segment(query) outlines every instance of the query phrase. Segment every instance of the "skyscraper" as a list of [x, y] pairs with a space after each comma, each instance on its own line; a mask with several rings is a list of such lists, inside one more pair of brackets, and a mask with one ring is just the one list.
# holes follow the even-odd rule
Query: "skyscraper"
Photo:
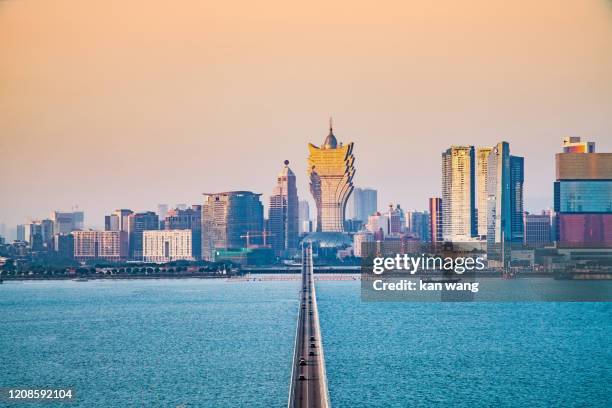
[[308, 233], [312, 232], [311, 229], [310, 213], [309, 209], [309, 205], [308, 201], [304, 200], [300, 200], [298, 204], [300, 234]]
[[159, 225], [163, 225], [165, 230], [190, 230], [192, 235], [191, 241], [192, 251], [192, 255], [194, 259], [201, 259], [201, 225], [202, 205], [192, 205], [191, 208], [184, 209], [182, 210], [177, 208], [166, 211], [166, 216], [163, 222]]
[[112, 214], [105, 216], [105, 231], [120, 231], [129, 232], [130, 228], [130, 217], [133, 213], [133, 211], [129, 209], [116, 209]]
[[474, 146], [453, 146], [442, 153], [442, 196], [443, 240], [448, 241], [468, 241], [473, 239], [477, 233], [475, 201], [474, 152]]
[[524, 240], [523, 227], [523, 193], [524, 171], [524, 161], [522, 157], [511, 156], [508, 142], [500, 142], [493, 149], [488, 157], [487, 184], [488, 195], [487, 206], [487, 247], [488, 257], [490, 261], [507, 263], [511, 251], [505, 251], [507, 243], [513, 243], [522, 244]]
[[443, 228], [442, 203], [442, 199], [438, 197], [429, 198], [430, 227], [430, 237], [432, 244], [443, 241]]
[[563, 147], [564, 153], [556, 153], [556, 181], [554, 185], [554, 208], [557, 215], [557, 230], [559, 246], [573, 248], [612, 248], [612, 153], [596, 153], [594, 142], [581, 142], [580, 138], [565, 138]]
[[142, 261], [143, 257], [143, 232], [149, 230], [159, 230], [159, 219], [157, 213], [150, 211], [145, 212], [133, 213], [128, 216], [129, 228], [129, 248], [130, 256], [133, 260]]
[[394, 208], [390, 203], [388, 212], [389, 226], [389, 235], [398, 235], [404, 232], [406, 222], [405, 219], [405, 215], [399, 204]]
[[375, 213], [378, 209], [377, 196], [377, 191], [370, 188], [354, 188], [352, 193], [347, 202], [347, 218], [352, 219], [360, 220], [365, 224], [367, 221], [369, 216]]
[[422, 242], [431, 242], [430, 227], [430, 213], [426, 211], [411, 211], [406, 213], [406, 222], [407, 230], [415, 235]]
[[477, 198], [477, 234], [481, 240], [482, 239], [486, 238], [487, 232], [487, 197], [488, 199], [487, 186], [488, 160], [490, 152], [492, 151], [492, 147], [481, 147], [476, 149], [476, 186], [477, 190], [476, 194]]
[[524, 225], [523, 221], [524, 207], [524, 197], [523, 193], [524, 177], [524, 158], [522, 157], [510, 155], [510, 183], [511, 227], [511, 242], [524, 242]]
[[298, 199], [295, 174], [289, 167], [289, 161], [285, 160], [284, 165], [277, 177], [277, 184], [274, 188], [269, 202], [268, 225], [272, 247], [277, 255], [289, 252], [296, 251], [298, 244], [299, 224], [298, 203]]
[[331, 119], [329, 133], [321, 147], [309, 143], [308, 173], [310, 181], [310, 189], [317, 207], [317, 231], [326, 232], [344, 232], [344, 224], [346, 204], [353, 190], [352, 180], [355, 174], [353, 150], [353, 142], [346, 145], [339, 144], [333, 132]]
[[202, 209], [202, 256], [204, 260], [214, 261], [216, 249], [236, 249], [245, 248], [253, 244], [258, 244], [262, 243], [263, 221], [263, 206], [260, 200], [260, 194], [247, 191], [231, 191], [219, 193], [205, 193]]
[[73, 231], [80, 230], [84, 229], [84, 214], [82, 211], [62, 212], [58, 211], [54, 211], [51, 215], [51, 219], [54, 224], [54, 232], [61, 234], [67, 234]]

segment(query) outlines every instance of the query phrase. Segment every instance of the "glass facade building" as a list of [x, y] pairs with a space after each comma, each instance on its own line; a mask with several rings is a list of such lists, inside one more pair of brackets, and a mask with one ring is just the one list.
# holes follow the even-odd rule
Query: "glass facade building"
[[559, 246], [569, 248], [612, 248], [612, 153], [595, 153], [595, 143], [589, 142], [582, 142], [578, 137], [564, 140], [563, 153], [556, 154], [556, 173], [557, 179], [554, 185], [554, 208], [557, 214], [557, 229]]
[[575, 180], [573, 181], [557, 181], [554, 185], [554, 208], [556, 212], [571, 213], [581, 213], [585, 212], [592, 213], [612, 213], [612, 180], [597, 180], [579, 181]]
[[262, 243], [263, 222], [263, 206], [260, 200], [260, 194], [247, 191], [231, 191], [227, 192], [205, 194], [204, 203], [202, 207], [202, 259], [210, 261], [215, 261], [215, 254], [218, 249], [237, 249], [246, 248], [252, 245], [258, 245]]

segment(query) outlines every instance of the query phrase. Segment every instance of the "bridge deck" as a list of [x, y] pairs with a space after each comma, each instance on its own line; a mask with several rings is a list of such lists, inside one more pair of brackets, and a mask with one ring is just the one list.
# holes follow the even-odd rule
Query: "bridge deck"
[[300, 292], [300, 305], [297, 326], [288, 408], [330, 407], [323, 351], [314, 283], [312, 252], [311, 247], [305, 246], [303, 250], [302, 261], [302, 286]]

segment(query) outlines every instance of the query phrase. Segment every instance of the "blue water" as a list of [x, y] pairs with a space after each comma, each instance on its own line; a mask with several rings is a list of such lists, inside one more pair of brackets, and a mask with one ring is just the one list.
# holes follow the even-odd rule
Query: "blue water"
[[[286, 405], [296, 319], [298, 282], [228, 282], [217, 280], [134, 281], [6, 283], [0, 287], [0, 387], [74, 387], [78, 399], [69, 407], [176, 407], [280, 407]], [[523, 406], [530, 407], [612, 407], [610, 388], [612, 381], [612, 304], [599, 303], [362, 303], [359, 282], [316, 282], [331, 401], [334, 407], [452, 406], [457, 407]]]
[[[286, 405], [296, 322], [298, 282], [252, 282], [230, 283], [219, 280], [181, 280], [138, 281], [47, 282], [39, 283], [6, 283], [0, 287], [0, 387], [41, 388], [73, 386], [78, 400], [69, 407], [118, 407], [145, 406], [174, 407], [182, 404], [191, 407], [269, 407]], [[57, 405], [39, 404], [46, 407]]]
[[473, 407], [612, 407], [612, 303], [465, 303], [361, 302], [359, 282], [321, 282], [316, 286], [326, 361], [329, 388], [332, 405], [340, 407], [395, 407], [416, 406]]

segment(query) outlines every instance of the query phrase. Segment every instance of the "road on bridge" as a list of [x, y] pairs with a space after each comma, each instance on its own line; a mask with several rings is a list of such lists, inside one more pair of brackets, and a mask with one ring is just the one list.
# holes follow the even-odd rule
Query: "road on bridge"
[[300, 303], [296, 334], [291, 381], [289, 396], [288, 407], [293, 408], [330, 407], [322, 342], [321, 337], [314, 281], [312, 250], [311, 246], [305, 245], [302, 252], [302, 285], [300, 291]]

